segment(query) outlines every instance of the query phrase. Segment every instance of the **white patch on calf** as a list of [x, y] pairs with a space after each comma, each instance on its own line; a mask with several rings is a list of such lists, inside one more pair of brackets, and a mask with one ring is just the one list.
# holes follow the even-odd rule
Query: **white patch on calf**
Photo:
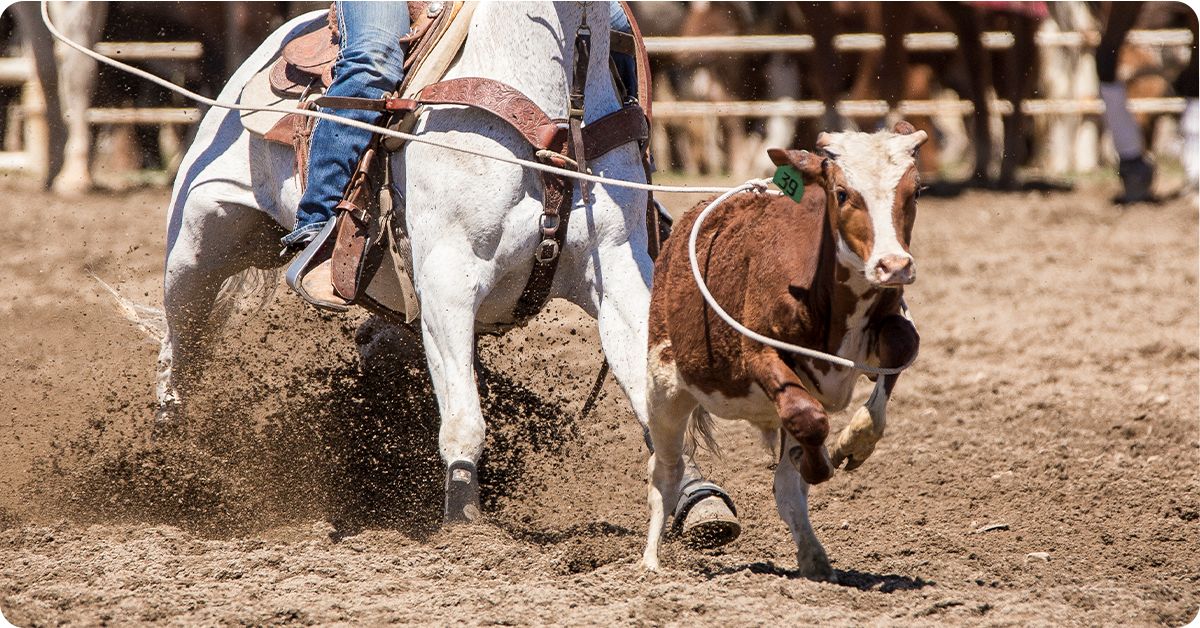
[[920, 143], [915, 136], [890, 133], [863, 134], [859, 133], [824, 134], [827, 140], [824, 146], [844, 173], [847, 185], [858, 193], [865, 201], [873, 232], [870, 257], [863, 261], [839, 236], [837, 249], [839, 262], [850, 268], [864, 273], [868, 280], [874, 282], [874, 270], [883, 256], [894, 255], [913, 260], [900, 241], [893, 216], [897, 188], [904, 175], [915, 162], [912, 152], [915, 143]]
[[663, 351], [671, 345], [668, 341], [650, 349], [648, 364], [648, 375], [654, 383], [654, 400], [676, 396], [682, 391], [691, 396], [709, 413], [725, 419], [744, 420], [751, 423], [763, 431], [778, 430], [782, 425], [774, 404], [757, 384], [751, 384], [748, 395], [741, 397], [727, 397], [719, 392], [706, 393], [686, 383], [680, 375], [678, 369], [673, 361], [662, 361], [661, 356]]

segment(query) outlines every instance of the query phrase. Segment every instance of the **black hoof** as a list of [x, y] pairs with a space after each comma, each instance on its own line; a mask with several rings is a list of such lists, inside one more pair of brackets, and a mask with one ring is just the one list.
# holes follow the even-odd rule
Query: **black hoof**
[[674, 517], [672, 534], [682, 539], [686, 544], [698, 549], [710, 549], [725, 545], [737, 539], [740, 535], [741, 529], [732, 500], [725, 491], [718, 486], [708, 482], [695, 482], [683, 489]]
[[446, 495], [444, 513], [444, 525], [450, 525], [475, 522], [480, 519], [481, 515], [479, 504], [479, 484], [475, 465], [469, 461], [461, 460], [453, 463], [447, 468]]

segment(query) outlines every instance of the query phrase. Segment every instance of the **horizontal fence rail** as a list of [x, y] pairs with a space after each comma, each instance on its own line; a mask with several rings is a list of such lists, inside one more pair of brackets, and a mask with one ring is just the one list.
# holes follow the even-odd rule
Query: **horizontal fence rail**
[[[773, 35], [764, 36], [648, 37], [644, 39], [647, 52], [653, 54], [703, 53], [708, 52], [742, 53], [811, 52], [816, 45], [811, 35]], [[1186, 46], [1192, 44], [1192, 33], [1186, 29], [1169, 30], [1134, 30], [1127, 34], [1126, 43], [1150, 46]], [[912, 51], [947, 51], [956, 49], [959, 45], [958, 38], [954, 33], [908, 33], [904, 40], [905, 49]], [[1040, 46], [1096, 46], [1101, 36], [1095, 31], [1080, 32], [1037, 33], [1035, 41]], [[834, 37], [834, 48], [839, 51], [863, 51], [883, 49], [886, 43], [883, 35], [872, 33], [838, 35]], [[996, 51], [1011, 48], [1015, 42], [1014, 35], [1005, 31], [990, 31], [982, 34], [981, 40], [985, 48]]]
[[[657, 101], [653, 105], [655, 119], [669, 119], [699, 116], [708, 117], [773, 117], [818, 118], [825, 114], [825, 105], [819, 101], [737, 101], [719, 102]], [[1054, 100], [1023, 100], [1022, 112], [1028, 115], [1056, 115], [1067, 114], [1098, 115], [1104, 113], [1104, 103], [1100, 99]], [[971, 101], [953, 100], [916, 100], [899, 102], [899, 112], [906, 115], [967, 115], [975, 112]], [[1128, 100], [1130, 113], [1182, 113], [1186, 104], [1184, 98], [1137, 98]], [[885, 116], [889, 110], [887, 102], [882, 100], [844, 100], [836, 104], [837, 112], [844, 116]], [[992, 110], [1002, 115], [1011, 115], [1013, 111], [1012, 103], [1006, 100], [992, 100]]]
[[101, 42], [94, 45], [94, 50], [98, 53], [118, 60], [131, 61], [157, 59], [190, 60], [199, 59], [203, 53], [202, 43], [196, 42]]
[[[645, 37], [647, 53], [658, 55], [700, 53], [750, 54], [780, 52], [811, 52], [816, 45], [811, 35], [764, 36]], [[659, 101], [654, 103], [654, 116], [663, 119], [698, 117], [770, 117], [817, 118], [825, 115], [825, 105], [818, 101], [782, 101], [693, 102], [677, 101]], [[1022, 113], [1035, 116], [1072, 114], [1097, 115], [1104, 113], [1104, 104], [1098, 97], [1066, 100], [1032, 99], [1022, 102]], [[973, 103], [962, 100], [905, 100], [898, 104], [899, 112], [906, 115], [968, 115], [974, 112]], [[1126, 43], [1145, 46], [1190, 46], [1193, 40], [1192, 33], [1186, 29], [1165, 30], [1131, 30], [1126, 37]], [[904, 39], [905, 49], [912, 51], [947, 51], [956, 49], [960, 43], [954, 32], [908, 33]], [[1096, 46], [1101, 36], [1097, 31], [1079, 32], [1037, 32], [1035, 42], [1042, 47], [1071, 47]], [[885, 47], [885, 37], [876, 33], [841, 34], [834, 38], [834, 49], [845, 52], [879, 50]], [[1183, 98], [1135, 98], [1128, 101], [1130, 113], [1182, 113], [1186, 104]], [[837, 103], [837, 111], [843, 116], [882, 116], [888, 114], [888, 104], [882, 100], [845, 100]], [[981, 35], [981, 43], [989, 50], [1003, 50], [1014, 46], [1015, 37], [1007, 31], [989, 31]], [[1013, 104], [1006, 100], [992, 100], [991, 109], [1001, 115], [1012, 115]]]

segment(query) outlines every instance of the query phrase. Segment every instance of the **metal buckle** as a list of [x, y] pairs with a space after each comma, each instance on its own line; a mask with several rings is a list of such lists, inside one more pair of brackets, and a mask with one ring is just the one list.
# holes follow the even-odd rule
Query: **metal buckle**
[[557, 231], [559, 224], [559, 217], [555, 215], [542, 214], [540, 224], [544, 232], [553, 232]]
[[534, 257], [539, 263], [546, 264], [552, 262], [558, 257], [560, 250], [558, 242], [551, 239], [545, 239], [539, 245]]

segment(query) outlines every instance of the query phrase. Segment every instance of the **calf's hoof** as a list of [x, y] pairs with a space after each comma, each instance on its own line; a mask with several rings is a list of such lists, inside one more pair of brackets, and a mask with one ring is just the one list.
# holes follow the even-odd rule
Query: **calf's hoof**
[[833, 450], [830, 454], [831, 465], [835, 468], [841, 467], [844, 460], [845, 464], [844, 470], [850, 471], [860, 467], [873, 452], [877, 443], [883, 435], [876, 432], [873, 420], [867, 408], [861, 406], [844, 430], [839, 434]]
[[481, 516], [479, 504], [479, 486], [476, 467], [472, 462], [465, 460], [459, 460], [448, 466], [447, 473], [444, 513], [444, 524], [448, 526], [457, 524], [477, 522]]
[[719, 547], [728, 544], [739, 537], [741, 529], [733, 502], [726, 492], [718, 486], [709, 482], [697, 481], [684, 488], [674, 515], [672, 527], [672, 534], [679, 536], [684, 542], [693, 547], [704, 549]]
[[827, 582], [833, 584], [837, 584], [837, 577], [824, 550], [820, 549], [813, 551], [798, 551], [797, 557], [799, 574], [807, 579], [817, 582]]

